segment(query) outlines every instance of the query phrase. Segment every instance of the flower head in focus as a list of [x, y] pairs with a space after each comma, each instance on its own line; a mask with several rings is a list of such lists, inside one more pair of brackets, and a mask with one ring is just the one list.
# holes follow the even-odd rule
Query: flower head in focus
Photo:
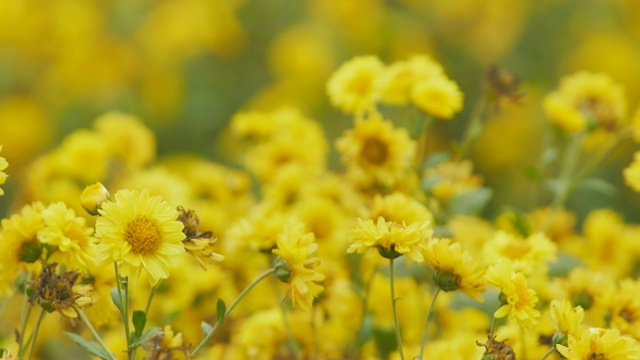
[[621, 335], [619, 331], [615, 329], [594, 328], [590, 328], [582, 331], [578, 336], [569, 335], [568, 346], [557, 344], [557, 350], [561, 355], [570, 360], [589, 360], [594, 359], [619, 360], [638, 359], [640, 356], [640, 347], [637, 341], [633, 338]]
[[523, 273], [514, 271], [508, 262], [503, 262], [490, 266], [486, 274], [487, 281], [501, 290], [500, 299], [502, 304], [494, 314], [495, 318], [500, 318], [508, 316], [510, 320], [515, 320], [522, 326], [526, 328], [530, 328], [536, 324], [540, 315], [540, 311], [534, 308], [538, 302], [537, 293], [529, 287], [526, 279]]
[[151, 196], [147, 190], [139, 191], [124, 189], [115, 193], [114, 200], [103, 203], [99, 212], [101, 216], [97, 219], [95, 235], [100, 241], [97, 248], [98, 261], [103, 263], [116, 261], [119, 265], [123, 276], [131, 276], [137, 279], [143, 269], [147, 272], [151, 283], [155, 285], [160, 279], [166, 279], [169, 275], [168, 265], [173, 262], [174, 257], [186, 252], [182, 241], [185, 237], [183, 231], [183, 223], [178, 220], [178, 214], [177, 210], [158, 196]]

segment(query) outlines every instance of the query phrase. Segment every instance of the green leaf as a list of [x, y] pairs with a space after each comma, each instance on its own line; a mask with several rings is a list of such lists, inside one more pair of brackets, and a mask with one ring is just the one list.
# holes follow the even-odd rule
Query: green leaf
[[224, 320], [226, 313], [226, 306], [224, 302], [220, 297], [217, 302], [217, 320], [218, 322], [222, 322]]
[[153, 338], [162, 334], [163, 334], [163, 330], [158, 327], [151, 327], [146, 331], [139, 337], [137, 339], [132, 345], [133, 348], [137, 348], [137, 347], [142, 345], [149, 340]]
[[143, 311], [139, 310], [135, 310], [133, 313], [132, 318], [135, 334], [135, 338], [139, 338], [142, 334], [143, 331], [146, 324], [146, 315]]
[[558, 150], [555, 148], [547, 148], [543, 153], [541, 157], [541, 162], [543, 166], [547, 166], [554, 162], [558, 157]]
[[581, 189], [593, 191], [607, 196], [611, 196], [615, 195], [618, 190], [615, 186], [608, 182], [602, 179], [592, 178], [590, 179], [586, 179], [581, 181], [578, 186]]
[[533, 165], [526, 165], [523, 169], [523, 173], [526, 178], [533, 181], [537, 181], [541, 179], [541, 172], [539, 168], [537, 166]]
[[213, 327], [207, 323], [203, 321], [201, 324], [201, 327], [203, 332], [205, 336], [207, 336], [213, 331]]
[[[121, 302], [120, 304], [120, 299], [118, 295], [118, 289], [116, 288], [112, 288], [110, 291], [110, 293], [112, 300], [115, 305], [120, 311], [122, 314], [123, 310]], [[125, 295], [123, 292], [123, 296]]]
[[73, 341], [78, 345], [86, 350], [91, 354], [100, 358], [108, 360], [115, 358], [113, 354], [108, 353], [96, 343], [92, 341], [84, 339], [84, 338], [76, 334], [68, 332], [63, 332]]
[[365, 314], [362, 320], [362, 322], [356, 338], [356, 348], [359, 349], [372, 337], [373, 333], [374, 325], [373, 316], [369, 314]]
[[423, 169], [426, 168], [431, 168], [441, 164], [449, 160], [451, 156], [452, 155], [448, 152], [444, 151], [440, 152], [435, 152], [429, 155], [425, 160], [423, 164]]
[[487, 188], [479, 188], [460, 195], [451, 200], [450, 209], [452, 214], [474, 215], [482, 211], [482, 210], [490, 200], [492, 196], [492, 190]]

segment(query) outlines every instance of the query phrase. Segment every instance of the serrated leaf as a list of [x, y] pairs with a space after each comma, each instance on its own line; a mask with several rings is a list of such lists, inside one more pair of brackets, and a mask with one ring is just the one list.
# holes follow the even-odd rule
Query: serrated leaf
[[425, 160], [423, 164], [423, 168], [429, 168], [434, 167], [449, 160], [451, 156], [450, 152], [446, 152], [442, 151], [444, 152], [435, 152], [429, 155]]
[[158, 327], [152, 327], [148, 329], [139, 337], [137, 339], [133, 344], [133, 347], [136, 348], [151, 339], [162, 334], [163, 330]]
[[134, 326], [135, 338], [139, 338], [142, 334], [143, 331], [146, 324], [146, 315], [143, 311], [139, 310], [135, 310], [133, 313], [132, 318], [133, 324]]
[[222, 322], [224, 320], [226, 313], [226, 305], [222, 299], [220, 297], [217, 302], [217, 320], [218, 322]]
[[86, 350], [91, 354], [100, 358], [108, 360], [115, 358], [113, 354], [107, 352], [96, 343], [92, 341], [84, 339], [84, 338], [76, 334], [68, 332], [63, 332], [73, 341], [78, 345]]
[[487, 188], [479, 188], [460, 195], [451, 200], [450, 209], [452, 214], [456, 214], [471, 215], [479, 213], [486, 205], [490, 200], [492, 196], [492, 190]]
[[201, 327], [203, 332], [205, 336], [207, 336], [213, 331], [213, 327], [207, 323], [203, 321], [201, 324]]

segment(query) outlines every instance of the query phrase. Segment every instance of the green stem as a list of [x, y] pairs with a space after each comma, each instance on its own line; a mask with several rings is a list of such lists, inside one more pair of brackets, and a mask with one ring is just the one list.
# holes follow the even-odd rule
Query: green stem
[[117, 262], [114, 262], [114, 266], [116, 279], [116, 283], [119, 301], [121, 305], [120, 311], [122, 320], [123, 320], [124, 324], [125, 333], [129, 359], [131, 359], [132, 352], [130, 351], [131, 349], [130, 332], [128, 312], [128, 298], [129, 300], [128, 291], [128, 278], [127, 281], [127, 287], [125, 290], [125, 296], [123, 297], [122, 291], [122, 287], [121, 278], [118, 271]]
[[474, 106], [470, 119], [465, 130], [464, 136], [461, 144], [459, 148], [458, 159], [460, 160], [464, 159], [466, 155], [473, 140], [480, 134], [482, 123], [481, 123], [485, 110], [487, 103], [487, 96], [486, 95], [478, 99]]
[[23, 302], [21, 312], [21, 318], [20, 337], [18, 347], [18, 358], [22, 359], [27, 344], [24, 343], [25, 337], [26, 328], [31, 309], [31, 306], [28, 306], [29, 298], [27, 294], [28, 283], [31, 279], [32, 275], [32, 271], [28, 271], [27, 278], [24, 285], [23, 296]]
[[497, 324], [497, 319], [494, 314], [492, 321], [489, 334], [489, 338], [491, 338], [493, 337], [495, 333], [495, 329]]
[[225, 312], [221, 320], [217, 322], [213, 328], [203, 339], [196, 347], [191, 354], [193, 356], [208, 342], [231, 312], [247, 293], [261, 281], [269, 276], [274, 273], [275, 273], [276, 269], [275, 268], [271, 268], [259, 276], [250, 283], [236, 298], [230, 306]]
[[285, 331], [287, 334], [287, 344], [289, 348], [292, 353], [294, 359], [299, 360], [300, 358], [300, 347], [294, 338], [293, 334], [288, 318], [287, 312], [284, 307], [284, 303], [281, 301], [281, 309], [283, 316], [283, 323]]
[[630, 130], [620, 131], [612, 140], [610, 140], [606, 146], [602, 147], [600, 151], [594, 156], [589, 159], [575, 174], [574, 181], [578, 181], [585, 177], [590, 173], [619, 145], [625, 140], [629, 138], [632, 134]]
[[0, 304], [0, 318], [4, 312], [8, 306], [8, 305], [13, 298], [18, 294], [18, 291], [15, 291], [5, 299], [4, 300], [2, 304], [1, 306]]
[[396, 339], [397, 345], [401, 360], [404, 360], [404, 355], [403, 350], [400, 330], [396, 307], [395, 289], [394, 282], [394, 259], [390, 257], [390, 288], [392, 303], [392, 308], [394, 323]]
[[30, 360], [33, 355], [33, 353], [35, 349], [35, 345], [37, 338], [39, 328], [46, 313], [45, 309], [43, 308], [42, 307], [40, 314], [33, 330], [31, 338], [31, 342], [28, 359]]
[[116, 358], [114, 354], [110, 352], [103, 340], [96, 331], [94, 327], [91, 324], [89, 320], [84, 313], [80, 308], [74, 307], [80, 318], [87, 327], [93, 336], [101, 347], [106, 353], [110, 355], [111, 360], [116, 360]]
[[544, 360], [548, 357], [555, 352], [556, 352], [555, 347], [555, 346], [551, 348], [540, 358], [540, 360]]
[[423, 358], [424, 351], [427, 340], [428, 328], [430, 321], [433, 316], [434, 312], [434, 308], [435, 302], [442, 288], [438, 287], [434, 294], [430, 303], [428, 311], [425, 320], [422, 336], [419, 357], [417, 359], [422, 360]]
[[157, 290], [160, 285], [160, 282], [159, 282], [151, 288], [150, 292], [145, 308], [144, 312], [147, 317], [148, 317], [148, 315], [151, 303], [154, 296]]

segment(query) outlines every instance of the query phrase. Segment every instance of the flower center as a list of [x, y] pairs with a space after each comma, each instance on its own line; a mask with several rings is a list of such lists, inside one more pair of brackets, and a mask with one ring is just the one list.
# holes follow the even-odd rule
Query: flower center
[[132, 251], [135, 253], [145, 255], [154, 254], [157, 250], [161, 242], [161, 235], [155, 223], [151, 219], [144, 217], [138, 217], [128, 223], [125, 231], [124, 238], [132, 247]]
[[367, 138], [364, 143], [361, 150], [361, 155], [364, 161], [372, 165], [380, 165], [385, 162], [388, 156], [388, 151], [387, 144], [379, 139], [375, 138]]

